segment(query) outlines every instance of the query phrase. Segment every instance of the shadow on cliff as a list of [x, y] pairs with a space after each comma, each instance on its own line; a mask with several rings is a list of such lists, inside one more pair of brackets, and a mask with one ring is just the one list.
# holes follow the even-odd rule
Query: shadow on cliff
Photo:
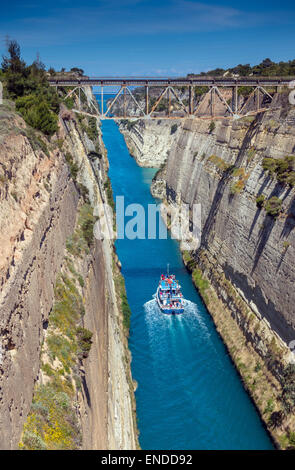
[[212, 202], [210, 206], [210, 210], [205, 223], [202, 230], [202, 239], [201, 244], [208, 245], [208, 243], [211, 231], [215, 222], [217, 213], [218, 213], [221, 201], [224, 194], [224, 190], [228, 183], [230, 178], [230, 171], [224, 173], [221, 179], [218, 183]]
[[[264, 249], [268, 241], [276, 221], [276, 219], [270, 215], [266, 214], [263, 222], [259, 231], [258, 240], [255, 252], [255, 256], [252, 271], [252, 275], [255, 270]], [[282, 183], [277, 182], [270, 195], [269, 194], [269, 198], [274, 197], [272, 196], [280, 197], [282, 193], [287, 189]], [[255, 225], [260, 214], [264, 210], [261, 208], [257, 208], [257, 211], [253, 220], [249, 233], [248, 239], [249, 239], [253, 231]], [[282, 199], [283, 202], [288, 196], [290, 191], [289, 188]], [[262, 192], [261, 188], [259, 194]]]
[[[293, 325], [290, 325], [282, 313], [276, 307], [273, 302], [269, 299], [266, 300], [264, 293], [260, 286], [256, 281], [253, 287], [249, 283], [248, 276], [240, 272], [236, 272], [230, 264], [226, 263], [223, 267], [226, 278], [230, 280], [233, 284], [241, 289], [248, 303], [254, 302], [260, 313], [270, 324], [272, 329], [287, 343], [294, 339], [294, 329]], [[244, 331], [246, 337], [248, 332]]]
[[282, 239], [282, 237], [287, 238], [295, 226], [295, 200], [294, 198], [289, 208], [287, 217], [286, 218], [285, 223], [280, 236]]
[[255, 120], [251, 123], [248, 129], [244, 138], [240, 149], [235, 162], [235, 166], [240, 167], [246, 154], [246, 150], [251, 146], [251, 143], [254, 138], [258, 133], [259, 131], [259, 127], [262, 121], [263, 117], [263, 113], [261, 113], [256, 116]]
[[[248, 240], [249, 240], [251, 236], [256, 225], [258, 219], [261, 213], [262, 209], [261, 207], [257, 207], [257, 209], [253, 220], [249, 231]], [[261, 195], [262, 195], [263, 192], [267, 185], [271, 183], [272, 179], [269, 175], [266, 175], [266, 176], [257, 194], [257, 197]], [[261, 177], [265, 176], [265, 172], [263, 170], [260, 175], [259, 179], [261, 179]]]

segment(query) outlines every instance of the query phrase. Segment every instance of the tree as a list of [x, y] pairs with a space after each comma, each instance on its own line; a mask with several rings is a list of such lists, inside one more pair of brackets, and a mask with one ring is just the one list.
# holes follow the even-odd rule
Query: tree
[[71, 68], [71, 72], [74, 72], [81, 76], [85, 75], [84, 74], [84, 70], [80, 68], [76, 67], [72, 67], [74, 68]]
[[20, 54], [20, 47], [18, 43], [14, 40], [13, 40], [9, 42], [8, 49], [9, 57], [5, 56], [3, 56], [2, 67], [3, 72], [11, 71], [13, 73], [23, 73], [25, 69], [25, 62], [21, 59]]

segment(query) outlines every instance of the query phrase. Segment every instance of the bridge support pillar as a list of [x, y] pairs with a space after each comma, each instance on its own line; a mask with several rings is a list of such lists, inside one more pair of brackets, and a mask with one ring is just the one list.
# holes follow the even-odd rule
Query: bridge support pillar
[[234, 86], [232, 90], [232, 108], [234, 113], [237, 114], [238, 112], [238, 86]]
[[126, 118], [126, 108], [127, 110], [126, 105], [126, 86], [124, 86], [123, 95], [124, 102], [123, 106], [124, 118]]
[[194, 89], [192, 85], [190, 85], [189, 88], [189, 114], [192, 115], [193, 115], [194, 109]]
[[145, 87], [145, 114], [148, 115], [149, 113], [149, 88], [147, 84]]
[[103, 85], [101, 85], [101, 115], [102, 117], [104, 113], [104, 109], [103, 96]]
[[211, 90], [211, 116], [214, 117], [215, 115], [215, 87], [212, 87]]
[[259, 110], [260, 106], [260, 87], [258, 86], [256, 90], [256, 101], [257, 111]]

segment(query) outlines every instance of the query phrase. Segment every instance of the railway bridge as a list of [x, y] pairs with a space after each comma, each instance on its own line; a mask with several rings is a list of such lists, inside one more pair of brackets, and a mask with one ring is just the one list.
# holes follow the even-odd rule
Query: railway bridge
[[[195, 76], [184, 78], [155, 78], [125, 77], [121, 78], [109, 77], [49, 78], [50, 86], [66, 88], [68, 92], [66, 98], [76, 93], [79, 108], [72, 111], [84, 113], [81, 109], [81, 90], [87, 86], [100, 88], [100, 103], [95, 115], [98, 119], [124, 119], [128, 118], [155, 119], [173, 119], [192, 118], [196, 117], [205, 119], [220, 118], [237, 118], [247, 115], [256, 114], [267, 110], [275, 93], [284, 87], [295, 88], [295, 77], [265, 77], [259, 76], [234, 78], [201, 76]], [[118, 86], [118, 91], [104, 105], [104, 91]], [[246, 99], [240, 100], [238, 95], [242, 88], [247, 87]], [[119, 107], [120, 113], [116, 112], [114, 106], [118, 99], [120, 103]], [[159, 105], [165, 96], [166, 105], [159, 110]], [[217, 101], [221, 107], [222, 111], [216, 114]], [[131, 100], [134, 104], [132, 111], [128, 105]], [[149, 98], [152, 89], [153, 101]], [[177, 104], [177, 109], [172, 105], [172, 101]], [[196, 90], [198, 91], [199, 98], [197, 97]], [[142, 93], [137, 93], [140, 88]]]

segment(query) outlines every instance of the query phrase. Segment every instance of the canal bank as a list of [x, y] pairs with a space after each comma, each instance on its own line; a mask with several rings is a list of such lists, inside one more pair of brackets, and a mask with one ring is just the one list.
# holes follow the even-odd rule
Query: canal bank
[[[117, 240], [116, 245], [126, 283], [127, 294], [132, 313], [129, 343], [132, 356], [132, 374], [138, 385], [136, 392], [137, 412], [140, 444], [143, 449], [269, 449], [274, 448], [261, 422], [254, 406], [246, 392], [208, 313], [193, 285], [191, 278], [183, 264], [180, 251], [177, 242], [169, 238], [167, 240], [149, 239], [137, 240]], [[102, 126], [103, 138], [107, 149], [110, 166], [109, 172], [115, 197], [120, 195], [125, 197], [125, 207], [131, 203], [138, 203], [146, 207], [154, 202], [149, 189], [155, 170], [147, 168], [140, 168], [130, 156], [116, 124], [111, 121], [103, 121]], [[165, 268], [167, 263], [180, 281], [185, 298], [189, 300], [185, 314], [181, 316], [171, 317], [160, 314], [153, 297], [155, 293], [159, 276]]]

